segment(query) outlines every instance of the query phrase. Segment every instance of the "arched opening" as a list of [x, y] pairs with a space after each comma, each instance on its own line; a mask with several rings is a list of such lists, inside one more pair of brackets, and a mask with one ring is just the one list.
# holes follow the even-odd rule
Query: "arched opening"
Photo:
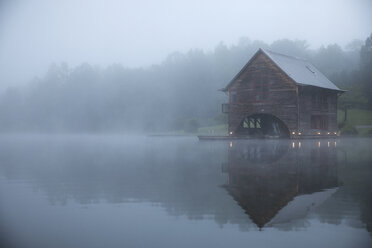
[[273, 115], [267, 114], [252, 114], [252, 115], [245, 117], [240, 124], [235, 133], [237, 135], [243, 135], [261, 137], [286, 138], [290, 138], [290, 133], [288, 128], [283, 121]]

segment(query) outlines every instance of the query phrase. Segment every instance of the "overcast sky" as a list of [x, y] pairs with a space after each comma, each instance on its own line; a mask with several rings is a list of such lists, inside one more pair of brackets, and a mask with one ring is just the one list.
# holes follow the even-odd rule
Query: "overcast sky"
[[226, 1], [210, 0], [159, 0], [155, 1], [143, 0], [128, 1], [124, 0], [0, 0], [0, 89], [12, 85], [27, 83], [34, 75], [42, 76], [52, 62], [67, 62], [71, 67], [84, 62], [105, 66], [114, 63], [119, 63], [129, 67], [146, 66], [159, 63], [170, 53], [176, 51], [185, 52], [193, 48], [199, 48], [207, 51], [211, 50], [221, 41], [228, 45], [236, 44], [241, 36], [248, 37], [253, 40], [258, 39], [269, 43], [277, 39], [287, 38], [292, 39], [306, 39], [313, 48], [332, 43], [337, 43], [343, 46], [355, 39], [365, 39], [372, 31], [372, 0], [356, 0], [266, 1], [230, 0]]

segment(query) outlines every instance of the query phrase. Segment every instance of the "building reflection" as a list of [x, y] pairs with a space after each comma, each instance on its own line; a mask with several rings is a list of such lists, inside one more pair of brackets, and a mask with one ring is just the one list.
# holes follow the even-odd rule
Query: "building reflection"
[[[81, 206], [96, 205], [108, 206], [112, 204], [124, 205], [128, 203], [145, 204], [151, 203], [164, 209], [166, 214], [172, 216], [184, 216], [193, 220], [203, 220], [211, 218], [221, 227], [230, 224], [237, 225], [241, 231], [249, 231], [257, 227], [270, 226], [286, 231], [291, 231], [305, 227], [312, 220], [333, 225], [343, 225], [372, 231], [372, 166], [371, 139], [347, 139], [329, 140], [303, 140], [299, 141], [279, 140], [253, 140], [225, 142], [197, 142], [191, 139], [159, 139], [148, 142], [131, 140], [121, 143], [115, 140], [95, 140], [75, 138], [70, 140], [51, 143], [47, 140], [12, 141], [3, 139], [0, 144], [0, 183], [14, 182], [22, 184], [45, 196], [50, 206], [61, 205], [68, 207], [77, 204]], [[221, 161], [227, 161], [223, 167], [224, 173], [221, 173]], [[0, 202], [5, 202], [4, 198], [0, 194]], [[25, 199], [30, 199], [28, 190]]]
[[245, 211], [256, 225], [260, 228], [281, 223], [285, 223], [295, 219], [305, 217], [309, 211], [322, 203], [337, 190], [340, 183], [337, 176], [337, 166], [336, 141], [322, 140], [324, 141], [313, 140], [309, 141], [262, 141], [253, 142], [235, 141], [229, 144], [228, 157], [228, 163], [223, 165], [223, 170], [228, 178], [225, 187], [228, 192]]

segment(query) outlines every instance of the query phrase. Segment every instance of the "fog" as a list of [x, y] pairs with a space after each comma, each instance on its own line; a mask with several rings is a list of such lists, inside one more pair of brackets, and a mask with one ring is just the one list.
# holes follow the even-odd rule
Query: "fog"
[[[74, 0], [0, 0], [0, 247], [246, 247], [266, 247], [270, 244], [286, 247], [371, 247], [372, 239], [371, 151], [372, 119], [372, 0], [263, 1], [233, 0], [178, 1]], [[250, 81], [255, 84], [249, 97], [256, 100], [244, 110], [267, 103], [256, 96], [276, 91], [284, 97], [269, 98], [270, 108], [283, 112], [283, 116], [296, 115], [289, 121], [319, 131], [307, 140], [301, 129], [291, 129], [291, 139], [280, 139], [282, 127], [273, 114], [269, 123], [276, 134], [260, 132], [248, 137], [227, 131], [227, 114], [221, 111], [222, 104], [227, 103], [227, 95], [221, 91], [260, 48], [308, 60], [340, 89], [337, 106], [335, 96], [316, 91], [302, 102], [312, 110], [307, 123], [299, 118], [302, 95], [298, 88], [296, 103], [285, 109], [275, 105], [287, 105], [294, 95], [285, 88], [275, 87], [283, 74], [276, 72], [265, 81], [268, 63], [258, 61], [259, 75]], [[264, 118], [244, 118], [240, 125], [269, 130]], [[257, 107], [258, 112], [269, 113], [264, 107]], [[231, 106], [240, 107], [242, 102], [232, 102]], [[315, 76], [316, 71], [305, 65]], [[335, 112], [339, 116], [336, 128]]]
[[199, 126], [224, 123], [225, 116], [220, 114], [220, 104], [226, 101], [225, 96], [217, 90], [225, 86], [230, 80], [260, 47], [309, 59], [340, 87], [351, 83], [347, 76], [360, 67], [360, 50], [371, 31], [370, 26], [372, 22], [370, 1], [314, 1], [305, 4], [297, 1], [203, 1], [120, 1], [116, 0], [104, 1], [45, 1], [41, 0], [23, 1], [2, 0], [0, 6], [0, 113], [2, 117], [0, 132], [90, 132], [113, 131], [158, 131], [183, 129], [186, 122], [195, 119]]
[[252, 140], [225, 142], [201, 142], [191, 137], [173, 138], [133, 137], [90, 135], [22, 135], [2, 137], [0, 141], [0, 243], [7, 247], [190, 247], [190, 241], [193, 247], [246, 247], [247, 243], [257, 247], [267, 247], [267, 243], [277, 243], [284, 247], [320, 247], [325, 243], [330, 247], [369, 247], [372, 241], [371, 192], [371, 140], [366, 139], [308, 140], [297, 141], [281, 140]]
[[2, 82], [2, 87], [27, 81], [34, 76], [43, 74], [50, 63], [65, 62], [73, 66], [86, 62], [106, 66], [116, 62], [128, 67], [138, 67], [161, 63], [169, 53], [176, 51], [185, 52], [197, 48], [209, 52], [221, 41], [228, 45], [236, 44], [240, 37], [262, 40], [269, 43], [282, 38], [307, 40], [313, 49], [321, 46], [336, 43], [343, 47], [354, 39], [365, 39], [371, 31], [370, 27], [372, 4], [369, 0], [353, 1], [348, 0], [314, 1], [305, 4], [298, 1], [244, 1], [240, 0], [228, 1], [176, 1], [164, 0], [156, 1], [82, 0], [76, 1], [72, 0], [58, 1], [34, 0], [27, 1], [15, 0], [2, 0], [0, 24], [0, 73], [7, 82]]

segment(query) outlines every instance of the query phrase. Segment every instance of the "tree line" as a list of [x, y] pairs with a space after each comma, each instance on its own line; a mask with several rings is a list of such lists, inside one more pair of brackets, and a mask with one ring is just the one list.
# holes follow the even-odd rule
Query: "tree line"
[[237, 44], [230, 46], [221, 43], [217, 45], [213, 51], [205, 52], [196, 48], [186, 53], [173, 52], [162, 63], [144, 68], [126, 68], [119, 64], [114, 64], [105, 68], [85, 63], [71, 69], [66, 63], [52, 65], [43, 77], [36, 78], [25, 87], [8, 89], [0, 95], [0, 132], [71, 132], [142, 131], [151, 132], [187, 129], [187, 122], [196, 125], [212, 125], [226, 122], [221, 110], [221, 104], [227, 100], [226, 95], [217, 90], [225, 86], [259, 48], [263, 48], [286, 54], [308, 59], [333, 82], [341, 88], [349, 91], [340, 98], [340, 107], [349, 106], [372, 109], [372, 73], [372, 34], [365, 41], [355, 40], [344, 48], [336, 44], [321, 47], [317, 49], [311, 49], [306, 41], [282, 39], [269, 44], [262, 41], [241, 38]]

